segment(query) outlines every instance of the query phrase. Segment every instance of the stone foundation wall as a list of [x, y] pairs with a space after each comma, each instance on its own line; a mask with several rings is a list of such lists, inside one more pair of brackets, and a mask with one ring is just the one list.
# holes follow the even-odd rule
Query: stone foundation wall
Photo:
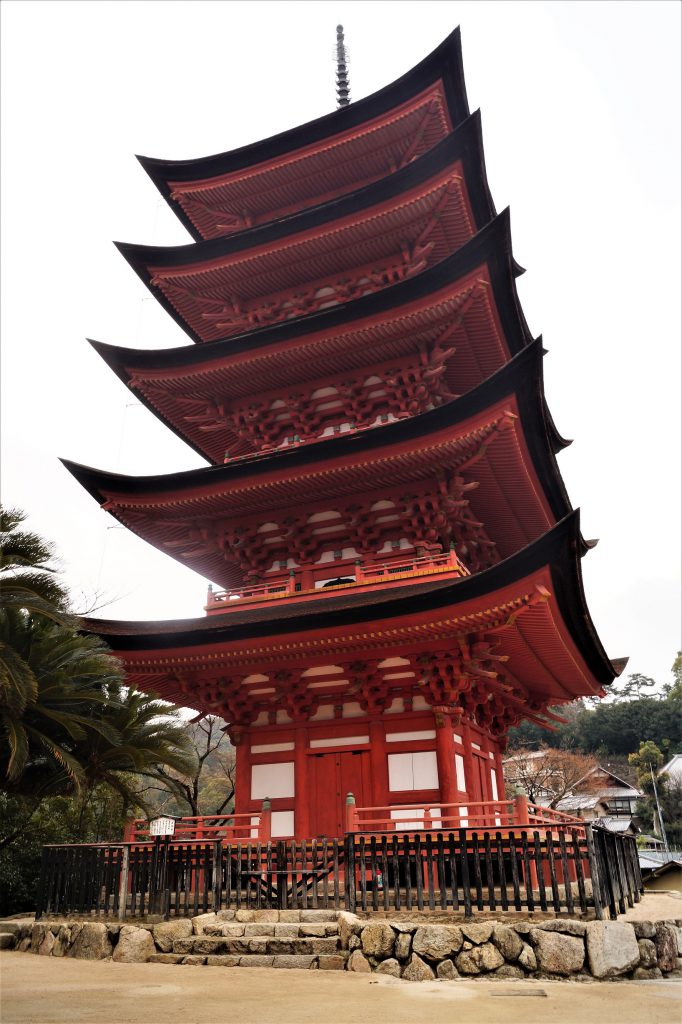
[[392, 921], [369, 923], [342, 912], [339, 919], [342, 946], [350, 951], [347, 970], [383, 973], [411, 980], [453, 979], [496, 976], [510, 979], [532, 977], [561, 979], [582, 977], [600, 979], [682, 977], [682, 920], [626, 923], [607, 921], [552, 920], [535, 923], [531, 920], [520, 922], [498, 921], [472, 922], [450, 925]]
[[651, 922], [580, 921], [571, 919], [462, 921], [456, 924], [400, 919], [367, 920], [343, 911], [241, 911], [219, 912], [165, 922], [126, 924], [68, 920], [34, 923], [0, 922], [0, 948], [58, 957], [222, 966], [260, 966], [350, 971], [386, 974], [412, 981], [485, 977], [516, 978], [594, 979], [682, 977], [682, 919]]

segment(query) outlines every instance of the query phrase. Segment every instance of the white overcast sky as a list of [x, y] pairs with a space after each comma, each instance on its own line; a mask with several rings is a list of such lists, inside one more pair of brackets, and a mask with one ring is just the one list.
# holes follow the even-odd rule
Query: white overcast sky
[[190, 240], [134, 158], [135, 153], [165, 158], [200, 157], [234, 148], [323, 115], [335, 107], [333, 53], [336, 23], [343, 22], [351, 54], [351, 95], [356, 100], [390, 83], [422, 59], [459, 23], [470, 109], [481, 108], [489, 182], [498, 211], [510, 205], [515, 256], [527, 270], [518, 287], [532, 332], [544, 335], [547, 400], [560, 432], [575, 442], [558, 457], [572, 503], [581, 507], [583, 533], [601, 542], [583, 561], [586, 593], [593, 618], [610, 657], [630, 655], [629, 669], [666, 681], [680, 638], [680, 9], [678, 2], [347, 2], [201, 2], [78, 2], [6, 0], [2, 3], [2, 151], [3, 501], [26, 509], [33, 528], [55, 541], [77, 603], [99, 593], [108, 604], [99, 614], [111, 618], [162, 619], [201, 615], [207, 582], [117, 526], [61, 467], [59, 457], [126, 474], [166, 473], [203, 465], [200, 459], [132, 397], [85, 341], [86, 336], [122, 346], [157, 348], [189, 343], [112, 246], [111, 239], [170, 246]]

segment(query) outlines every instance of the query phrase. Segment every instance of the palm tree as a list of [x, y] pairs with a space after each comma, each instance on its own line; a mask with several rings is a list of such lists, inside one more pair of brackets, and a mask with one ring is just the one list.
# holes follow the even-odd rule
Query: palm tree
[[30, 703], [34, 703], [38, 696], [38, 682], [27, 660], [20, 652], [27, 628], [36, 618], [48, 620], [63, 626], [69, 622], [67, 592], [57, 579], [55, 568], [49, 564], [53, 556], [53, 549], [36, 534], [17, 529], [26, 518], [22, 511], [0, 507], [0, 717], [10, 745], [16, 753], [9, 766], [10, 777], [15, 777], [25, 760], [23, 754], [24, 738], [16, 728], [16, 723]]
[[30, 615], [37, 615], [65, 625], [68, 620], [68, 592], [57, 578], [57, 569], [48, 563], [54, 558], [54, 548], [36, 534], [17, 529], [26, 519], [26, 514], [16, 509], [6, 509], [0, 506], [0, 610], [5, 611], [12, 609], [24, 611]]
[[33, 683], [30, 695], [23, 701], [0, 701], [0, 714], [5, 734], [0, 740], [0, 768], [5, 780], [5, 788], [20, 794], [40, 797], [78, 790], [85, 778], [77, 747], [94, 731], [113, 744], [119, 743], [118, 733], [108, 720], [107, 707], [117, 701], [109, 692], [110, 687], [120, 688], [124, 670], [99, 638], [77, 634], [72, 628], [15, 613], [0, 617], [0, 642], [12, 650], [18, 661], [24, 664]]
[[179, 717], [179, 709], [167, 704], [153, 695], [146, 694], [120, 686], [109, 688], [109, 703], [107, 707], [107, 722], [116, 732], [118, 738], [115, 744], [102, 731], [92, 730], [78, 746], [77, 751], [82, 764], [87, 794], [83, 802], [83, 807], [95, 787], [104, 783], [121, 797], [126, 808], [140, 807], [148, 814], [151, 809], [147, 804], [142, 787], [150, 781], [178, 795], [181, 782], [166, 774], [165, 768], [169, 768], [183, 776], [193, 773], [196, 768], [196, 755], [189, 742], [186, 726]]
[[132, 775], [163, 779], [161, 768], [167, 766], [183, 774], [194, 767], [185, 732], [179, 723], [178, 712], [157, 699], [125, 688], [125, 671], [100, 638], [78, 632], [78, 621], [69, 611], [67, 593], [50, 564], [54, 550], [35, 534], [17, 529], [26, 517], [18, 510], [0, 510], [0, 728], [0, 783], [6, 791], [29, 798], [34, 810], [45, 797], [58, 794], [89, 793], [101, 782], [122, 796], [127, 804], [141, 803]]

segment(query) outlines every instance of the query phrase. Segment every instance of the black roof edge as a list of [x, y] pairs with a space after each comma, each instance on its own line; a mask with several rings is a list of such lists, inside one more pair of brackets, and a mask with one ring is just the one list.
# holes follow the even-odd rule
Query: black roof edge
[[359, 125], [405, 102], [442, 76], [453, 129], [468, 116], [469, 110], [463, 70], [460, 30], [458, 26], [443, 42], [420, 62], [392, 83], [344, 108], [332, 111], [314, 120], [269, 137], [223, 153], [201, 158], [177, 160], [167, 160], [138, 155], [137, 159], [176, 214], [195, 239], [199, 240], [200, 234], [181, 208], [170, 200], [169, 180], [191, 181], [214, 177], [261, 163]]
[[257, 457], [223, 465], [203, 467], [174, 474], [134, 477], [111, 473], [61, 459], [65, 466], [100, 504], [105, 500], [100, 489], [106, 488], [129, 494], [162, 492], [207, 484], [217, 477], [226, 480], [260, 476], [276, 466], [295, 468], [378, 448], [433, 432], [451, 424], [462, 422], [508, 396], [516, 395], [524, 435], [539, 479], [544, 483], [546, 495], [556, 520], [560, 520], [572, 509], [551, 445], [544, 402], [541, 344], [537, 341], [527, 346], [503, 367], [465, 395], [417, 417], [391, 423], [375, 430], [349, 435], [340, 435], [326, 442], [323, 447], [312, 445], [275, 452], [264, 458]]
[[629, 662], [629, 656], [624, 657], [611, 659], [611, 665], [616, 676], [620, 676]]
[[130, 379], [124, 368], [131, 365], [137, 368], [197, 366], [203, 362], [212, 362], [221, 357], [289, 340], [293, 337], [329, 329], [387, 311], [435, 292], [465, 276], [484, 263], [490, 268], [492, 285], [510, 350], [514, 355], [533, 340], [515, 288], [509, 207], [490, 221], [470, 240], [448, 257], [417, 275], [374, 293], [331, 308], [200, 345], [183, 345], [170, 348], [149, 350], [117, 346], [88, 338], [89, 342], [115, 373], [126, 383]]
[[164, 268], [216, 258], [284, 237], [362, 210], [401, 194], [408, 189], [424, 182], [460, 159], [467, 165], [475, 164], [482, 174], [478, 177], [467, 176], [467, 184], [473, 211], [479, 229], [496, 215], [486, 181], [480, 110], [468, 116], [454, 131], [426, 153], [395, 172], [346, 194], [274, 221], [243, 230], [236, 234], [170, 246], [153, 246], [115, 241], [115, 245], [129, 261], [140, 261], [146, 257], [151, 262]]
[[175, 246], [153, 246], [115, 241], [115, 245], [153, 296], [192, 341], [204, 343], [199, 335], [185, 320], [161, 291], [152, 285], [148, 264], [167, 269], [225, 256], [303, 232], [352, 214], [356, 214], [426, 181], [458, 160], [462, 159], [469, 198], [478, 232], [497, 215], [487, 181], [481, 131], [480, 111], [475, 111], [456, 130], [423, 156], [385, 178], [343, 196], [276, 221], [257, 226], [232, 235]]
[[[546, 565], [550, 568], [556, 599], [567, 627], [589, 669], [600, 685], [610, 685], [616, 672], [598, 637], [585, 600], [578, 549], [580, 545], [580, 512], [575, 509], [538, 539], [489, 569], [456, 581], [441, 581], [386, 590], [378, 603], [363, 604], [363, 595], [358, 595], [357, 604], [347, 592], [337, 598], [330, 595], [323, 601], [310, 601], [285, 609], [265, 608], [172, 622], [137, 622], [96, 619], [86, 619], [82, 625], [87, 632], [99, 634], [114, 650], [155, 650], [269, 636], [277, 631], [302, 632], [353, 624], [377, 618], [394, 618], [404, 614], [434, 610], [447, 604], [460, 604], [469, 599], [480, 597], [521, 580]], [[286, 616], [277, 616], [276, 610], [287, 610]]]

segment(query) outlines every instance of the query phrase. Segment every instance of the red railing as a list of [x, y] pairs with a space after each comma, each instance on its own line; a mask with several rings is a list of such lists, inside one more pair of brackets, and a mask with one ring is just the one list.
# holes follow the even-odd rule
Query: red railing
[[[175, 830], [172, 837], [173, 842], [191, 841], [196, 842], [223, 840], [229, 842], [247, 841], [251, 839], [266, 843], [271, 837], [271, 808], [265, 801], [263, 808], [259, 811], [237, 814], [188, 816], [175, 819]], [[155, 837], [150, 836], [148, 819], [139, 818], [127, 822], [124, 832], [123, 843], [147, 842]]]
[[296, 590], [296, 586], [299, 581], [295, 575], [291, 575], [284, 580], [247, 587], [232, 591], [208, 591], [206, 610], [227, 609], [234, 603], [246, 601], [261, 601], [313, 593], [327, 593], [332, 590], [370, 584], [377, 582], [444, 572], [455, 572], [461, 576], [469, 575], [469, 571], [459, 559], [454, 551], [439, 555], [415, 557], [409, 560], [372, 564], [343, 567], [332, 567], [334, 571], [338, 570], [341, 575], [345, 573], [352, 574], [355, 579], [351, 582], [304, 591]]
[[391, 805], [372, 807], [357, 807], [349, 793], [346, 808], [346, 832], [351, 833], [364, 833], [465, 830], [474, 831], [515, 828], [528, 829], [541, 825], [578, 827], [582, 831], [583, 822], [579, 819], [552, 809], [529, 804], [525, 794], [503, 801], [471, 801], [447, 804], [439, 802]]
[[583, 824], [582, 819], [567, 814], [547, 807], [528, 803], [528, 824], [544, 824], [569, 825], [571, 826]]

